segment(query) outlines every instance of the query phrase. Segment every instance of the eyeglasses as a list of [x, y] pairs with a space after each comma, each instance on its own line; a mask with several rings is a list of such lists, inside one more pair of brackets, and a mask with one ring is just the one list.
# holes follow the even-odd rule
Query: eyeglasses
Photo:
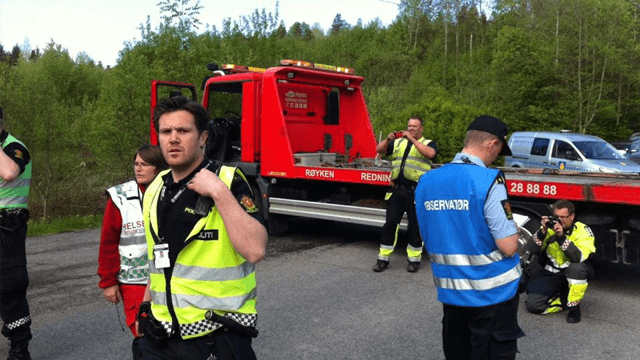
[[147, 167], [152, 166], [151, 164], [143, 162], [134, 162], [134, 167]]

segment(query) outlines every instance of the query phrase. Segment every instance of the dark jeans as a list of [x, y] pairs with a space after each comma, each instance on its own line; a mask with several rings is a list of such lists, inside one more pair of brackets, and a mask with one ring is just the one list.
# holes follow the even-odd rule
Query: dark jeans
[[517, 295], [511, 299], [498, 304], [482, 307], [461, 307], [444, 304], [443, 331], [443, 346], [446, 360], [500, 360], [515, 359], [517, 351], [517, 339], [526, 335], [517, 324], [517, 315], [519, 300], [519, 296]]
[[13, 342], [28, 342], [31, 338], [30, 325], [31, 321], [29, 311], [26, 294], [29, 282], [26, 264], [25, 245], [27, 227], [25, 223], [12, 230], [0, 228], [0, 316], [4, 324], [1, 331], [3, 335]]
[[166, 342], [163, 346], [154, 346], [143, 336], [139, 342], [139, 348], [142, 353], [142, 359], [147, 360], [208, 360], [212, 359], [221, 360], [255, 360], [256, 356], [251, 346], [252, 337], [222, 328], [210, 334], [199, 338], [184, 340], [173, 337]]
[[385, 223], [382, 229], [381, 241], [381, 245], [390, 246], [394, 246], [396, 239], [396, 233], [397, 227], [400, 223], [405, 212], [407, 213], [408, 221], [408, 242], [412, 247], [419, 248], [423, 246], [419, 231], [414, 202], [414, 189], [403, 187], [397, 187], [393, 189], [393, 193], [387, 202], [386, 217]]

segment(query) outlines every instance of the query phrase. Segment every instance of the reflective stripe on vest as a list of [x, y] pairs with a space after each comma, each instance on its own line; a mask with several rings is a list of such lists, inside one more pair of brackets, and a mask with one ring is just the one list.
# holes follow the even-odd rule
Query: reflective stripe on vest
[[148, 280], [148, 259], [147, 248], [141, 204], [142, 195], [136, 182], [130, 180], [129, 182], [112, 187], [106, 190], [112, 201], [119, 211], [122, 219], [119, 248], [120, 260], [120, 269], [117, 276], [119, 282], [127, 284], [147, 284]]
[[[447, 289], [464, 290], [488, 290], [503, 285], [521, 277], [521, 268], [517, 267], [495, 277], [484, 279], [473, 280], [465, 279], [453, 279], [434, 277], [434, 281], [438, 287]], [[443, 265], [464, 266], [478, 266], [489, 265], [493, 263], [501, 261], [505, 258], [503, 252], [496, 250], [489, 254], [483, 255], [441, 254], [430, 254], [431, 262]]]
[[480, 255], [440, 254], [430, 254], [430, 260], [436, 263], [445, 265], [468, 266], [475, 266], [486, 265], [490, 264], [494, 262], [500, 261], [504, 258], [504, 254], [497, 249], [489, 254], [484, 255]]
[[[222, 325], [204, 319], [207, 310], [214, 310], [218, 315], [230, 317], [248, 326], [255, 326], [257, 315], [255, 306], [256, 298], [255, 266], [247, 262], [233, 247], [228, 237], [223, 221], [216, 208], [212, 207], [207, 215], [198, 221], [188, 236], [183, 240], [187, 243], [178, 255], [172, 271], [170, 287], [171, 304], [180, 328], [180, 334], [183, 339], [195, 338], [211, 333]], [[172, 176], [168, 171], [163, 171], [148, 188], [144, 198], [144, 217], [148, 248], [152, 304], [152, 313], [165, 327], [169, 333], [176, 330], [171, 328], [172, 319], [167, 300], [167, 286], [164, 270], [155, 268], [153, 249], [158, 220], [157, 207], [165, 176]], [[230, 188], [236, 169], [223, 165], [218, 176]], [[218, 239], [199, 238], [202, 231], [218, 231]], [[242, 172], [237, 173], [243, 177]]]
[[[28, 208], [28, 197], [31, 180], [32, 166], [32, 161], [29, 161], [25, 167], [24, 171], [15, 180], [8, 182], [0, 179], [0, 209], [5, 209]], [[2, 145], [3, 149], [11, 143], [18, 143], [26, 147], [22, 142], [18, 140], [10, 134], [7, 134], [7, 137]]]
[[495, 277], [484, 279], [479, 279], [475, 280], [465, 279], [441, 278], [434, 275], [434, 283], [439, 288], [459, 291], [466, 290], [487, 291], [510, 283], [515, 280], [519, 280], [521, 276], [521, 270], [519, 266], [510, 269], [510, 270]]
[[[423, 156], [416, 147], [412, 145], [404, 165], [403, 175], [407, 180], [415, 182], [425, 173], [431, 169], [431, 164], [430, 160]], [[391, 180], [398, 179], [402, 165], [402, 160], [406, 149], [410, 143], [408, 139], [405, 138], [395, 139], [394, 146], [392, 165]], [[425, 145], [429, 144], [432, 141], [422, 137], [418, 140]]]

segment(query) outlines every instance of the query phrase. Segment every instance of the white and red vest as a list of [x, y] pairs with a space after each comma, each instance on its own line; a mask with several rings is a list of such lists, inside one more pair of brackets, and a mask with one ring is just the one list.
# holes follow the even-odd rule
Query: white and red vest
[[113, 202], [119, 210], [122, 218], [121, 230], [119, 247], [120, 261], [120, 269], [117, 276], [118, 282], [126, 284], [147, 284], [149, 275], [147, 245], [145, 235], [145, 230], [142, 212], [142, 194], [135, 180], [129, 182], [111, 187], [107, 191]]

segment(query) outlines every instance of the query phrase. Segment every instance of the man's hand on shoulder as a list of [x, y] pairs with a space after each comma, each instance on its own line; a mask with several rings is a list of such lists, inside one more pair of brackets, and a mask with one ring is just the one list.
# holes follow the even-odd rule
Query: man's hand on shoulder
[[228, 187], [226, 185], [216, 174], [209, 170], [204, 168], [194, 175], [194, 176], [189, 182], [187, 186], [188, 189], [194, 191], [203, 196], [209, 197], [215, 200], [219, 195], [221, 191], [228, 191]]

